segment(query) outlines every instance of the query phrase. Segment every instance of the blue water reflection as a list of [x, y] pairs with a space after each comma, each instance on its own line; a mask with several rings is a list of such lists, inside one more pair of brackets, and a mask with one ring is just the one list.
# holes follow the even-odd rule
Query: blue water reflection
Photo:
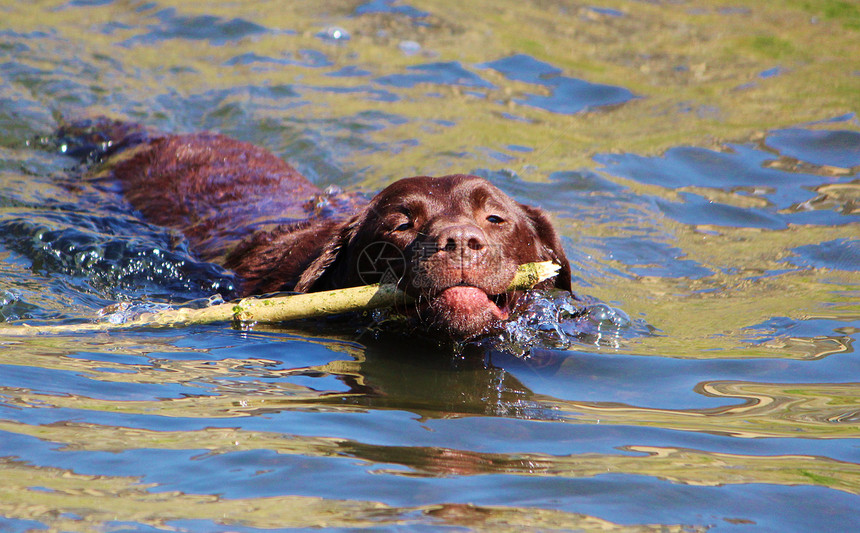
[[[693, 147], [672, 148], [660, 157], [646, 157], [633, 154], [597, 154], [594, 160], [602, 164], [607, 173], [639, 182], [679, 191], [680, 202], [659, 198], [656, 203], [664, 214], [684, 224], [782, 229], [791, 224], [820, 225], [841, 225], [856, 222], [857, 216], [844, 216], [837, 211], [829, 209], [815, 209], [811, 204], [819, 195], [817, 189], [822, 186], [853, 183], [857, 174], [837, 176], [773, 168], [774, 155], [754, 145], [729, 144], [723, 152]], [[850, 162], [857, 145], [849, 143], [829, 144], [828, 161]], [[728, 193], [732, 203], [715, 199], [696, 188], [712, 189]], [[779, 143], [780, 133], [773, 134]], [[772, 142], [770, 134], [765, 142]]]
[[422, 83], [428, 83], [480, 88], [493, 88], [492, 84], [484, 80], [479, 76], [463, 67], [459, 62], [439, 62], [406, 67], [408, 73], [402, 74], [393, 74], [376, 78], [377, 83], [403, 88], [409, 88]]
[[798, 128], [771, 131], [765, 143], [783, 155], [805, 161], [815, 165], [824, 165], [837, 167], [850, 168], [860, 166], [860, 133], [853, 131], [846, 131], [814, 130]]
[[407, 4], [404, 4], [396, 0], [372, 0], [356, 7], [354, 11], [355, 15], [362, 15], [378, 13], [402, 15], [413, 18], [421, 18], [426, 17], [430, 14]]
[[512, 56], [483, 64], [483, 68], [489, 68], [499, 72], [509, 79], [544, 86], [551, 90], [551, 96], [527, 94], [525, 98], [514, 100], [521, 104], [535, 107], [556, 113], [571, 114], [602, 106], [621, 104], [634, 98], [633, 94], [626, 88], [594, 83], [561, 75], [561, 70], [547, 63], [539, 61], [525, 54], [518, 54]]
[[257, 54], [252, 52], [245, 53], [227, 60], [223, 65], [227, 66], [265, 64], [269, 64], [281, 66], [290, 66], [290, 65], [314, 68], [330, 67], [334, 63], [323, 53], [315, 50], [308, 49], [301, 50], [294, 54], [289, 54], [282, 58], [274, 58]]
[[160, 23], [149, 26], [149, 32], [128, 40], [120, 44], [130, 46], [140, 43], [154, 43], [169, 39], [179, 39], [206, 40], [215, 45], [220, 45], [249, 36], [269, 32], [267, 28], [252, 22], [238, 18], [227, 20], [217, 16], [209, 15], [188, 16], [178, 15], [174, 8], [168, 8], [156, 12], [153, 16]]
[[794, 255], [786, 259], [786, 261], [804, 268], [825, 268], [837, 270], [854, 271], [860, 270], [860, 240], [838, 239], [817, 244], [800, 246], [792, 250]]

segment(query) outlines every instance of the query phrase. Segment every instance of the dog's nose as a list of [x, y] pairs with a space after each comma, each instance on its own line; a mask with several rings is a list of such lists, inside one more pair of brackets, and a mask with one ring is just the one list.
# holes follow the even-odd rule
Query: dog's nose
[[483, 232], [477, 227], [471, 224], [460, 224], [447, 226], [441, 229], [437, 235], [436, 242], [438, 249], [448, 252], [465, 252], [468, 250], [479, 251], [485, 248], [487, 244]]

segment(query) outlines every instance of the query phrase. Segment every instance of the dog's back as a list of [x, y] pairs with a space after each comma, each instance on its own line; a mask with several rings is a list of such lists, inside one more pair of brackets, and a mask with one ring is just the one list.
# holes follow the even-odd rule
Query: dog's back
[[239, 241], [260, 230], [312, 218], [314, 201], [322, 192], [284, 161], [255, 146], [219, 135], [204, 133], [160, 137], [132, 149], [133, 153], [114, 164], [108, 169], [123, 185], [125, 198], [151, 222], [180, 230], [188, 239], [193, 250], [204, 260], [220, 262]]
[[101, 166], [94, 169], [97, 177], [115, 179], [121, 184], [125, 198], [151, 222], [178, 230], [186, 236], [192, 249], [203, 260], [224, 263], [229, 253], [243, 240], [258, 232], [319, 218], [336, 219], [352, 213], [356, 206], [366, 203], [359, 195], [326, 194], [284, 161], [262, 148], [218, 134], [208, 133], [169, 135], [148, 131], [136, 124], [99, 118], [73, 122], [60, 129], [60, 135], [68, 140], [78, 156], [101, 160]]

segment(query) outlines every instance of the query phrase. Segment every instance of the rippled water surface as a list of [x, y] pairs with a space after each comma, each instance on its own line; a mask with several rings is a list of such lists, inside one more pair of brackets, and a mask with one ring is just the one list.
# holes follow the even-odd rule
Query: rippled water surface
[[90, 181], [52, 135], [62, 116], [103, 113], [174, 133], [210, 129], [259, 144], [290, 161], [316, 183], [373, 192], [404, 175], [471, 172], [485, 177], [517, 199], [547, 209], [562, 234], [587, 314], [557, 294], [536, 295], [500, 336], [454, 354], [427, 341], [388, 336], [353, 322], [327, 321], [236, 329], [229, 324], [92, 333], [20, 336], [0, 329], [0, 531], [259, 531], [291, 528], [409, 530], [852, 531], [860, 525], [860, 364], [853, 345], [860, 330], [860, 54], [860, 10], [851, 2], [551, 2], [404, 0], [207, 2], [74, 0], [0, 4], [0, 321], [6, 325], [87, 323], [109, 304], [178, 304], [232, 293], [231, 272], [196, 260], [178, 235], [141, 221], [107, 184]]

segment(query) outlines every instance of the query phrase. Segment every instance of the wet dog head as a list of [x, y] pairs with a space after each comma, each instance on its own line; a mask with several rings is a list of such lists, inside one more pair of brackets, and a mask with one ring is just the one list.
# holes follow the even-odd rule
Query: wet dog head
[[422, 176], [399, 180], [382, 191], [359, 213], [342, 226], [320, 256], [304, 271], [296, 290], [319, 290], [380, 282], [391, 282], [419, 300], [418, 315], [430, 329], [442, 331], [458, 340], [479, 335], [506, 318], [515, 295], [506, 292], [519, 264], [549, 260], [562, 266], [559, 276], [542, 284], [570, 290], [570, 268], [554, 228], [542, 210], [518, 203], [483, 178], [465, 175], [437, 177]]

